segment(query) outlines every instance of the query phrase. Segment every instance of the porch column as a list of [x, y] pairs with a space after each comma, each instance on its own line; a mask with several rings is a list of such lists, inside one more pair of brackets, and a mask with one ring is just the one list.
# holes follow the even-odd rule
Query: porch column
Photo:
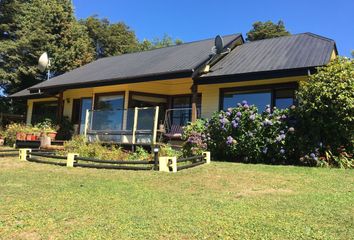
[[192, 112], [191, 121], [194, 122], [197, 120], [197, 106], [198, 92], [198, 88], [196, 84], [194, 82], [191, 88], [192, 94]]
[[63, 92], [61, 92], [63, 91], [59, 92], [58, 102], [58, 106], [57, 119], [59, 123], [61, 122], [63, 113]]

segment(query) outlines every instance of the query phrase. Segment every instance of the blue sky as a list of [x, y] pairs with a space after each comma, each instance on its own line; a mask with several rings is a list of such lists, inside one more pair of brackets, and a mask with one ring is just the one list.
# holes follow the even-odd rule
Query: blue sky
[[224, 1], [196, 0], [181, 0], [177, 1], [163, 0], [151, 1], [89, 0], [73, 0], [77, 17], [83, 18], [96, 14], [100, 17], [105, 17], [114, 22], [123, 21], [133, 29], [140, 40], [145, 38], [150, 39], [163, 36], [165, 32], [174, 38], [179, 38], [186, 42], [214, 37], [218, 34], [223, 34], [241, 33], [245, 34], [251, 27], [252, 23], [258, 20], [263, 21], [270, 20], [274, 21], [283, 20], [288, 30], [292, 33], [312, 32], [336, 40], [340, 55], [350, 56], [350, 52], [354, 49], [354, 0], [289, 0], [251, 0], [247, 1], [229, 0]]

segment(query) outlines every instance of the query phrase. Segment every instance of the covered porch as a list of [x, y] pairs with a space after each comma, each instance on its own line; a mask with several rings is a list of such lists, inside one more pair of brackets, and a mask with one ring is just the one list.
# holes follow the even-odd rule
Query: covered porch
[[66, 117], [74, 126], [75, 134], [85, 135], [91, 140], [99, 140], [103, 142], [111, 142], [133, 144], [155, 144], [161, 141], [168, 140], [181, 139], [182, 127], [193, 121], [200, 117], [201, 109], [201, 93], [199, 93], [191, 78], [182, 78], [184, 79], [162, 80], [136, 83], [63, 90], [48, 98], [28, 100], [28, 104], [27, 123], [34, 124], [46, 118], [50, 118], [57, 122]]

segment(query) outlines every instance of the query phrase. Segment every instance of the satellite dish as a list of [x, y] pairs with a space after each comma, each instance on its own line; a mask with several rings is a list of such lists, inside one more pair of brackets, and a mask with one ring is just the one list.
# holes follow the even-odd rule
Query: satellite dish
[[217, 54], [221, 54], [224, 48], [224, 43], [223, 38], [219, 35], [217, 35], [215, 39], [215, 46], [216, 52]]
[[40, 57], [38, 63], [38, 67], [41, 72], [44, 72], [50, 65], [50, 60], [47, 53], [48, 52], [44, 52]]

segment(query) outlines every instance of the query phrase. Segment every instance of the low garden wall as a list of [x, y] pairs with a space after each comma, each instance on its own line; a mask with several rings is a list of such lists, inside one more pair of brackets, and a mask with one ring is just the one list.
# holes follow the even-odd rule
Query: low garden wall
[[159, 157], [156, 152], [154, 160], [104, 160], [93, 158], [81, 157], [76, 153], [69, 153], [65, 156], [57, 155], [53, 152], [46, 152], [29, 149], [20, 149], [18, 150], [12, 150], [15, 156], [19, 155], [19, 159], [22, 161], [26, 161], [45, 164], [70, 167], [78, 167], [87, 168], [106, 169], [129, 170], [155, 170], [165, 172], [176, 172], [185, 169], [199, 166], [203, 164], [210, 164], [210, 152], [205, 152], [201, 155], [183, 158], [171, 157]]

